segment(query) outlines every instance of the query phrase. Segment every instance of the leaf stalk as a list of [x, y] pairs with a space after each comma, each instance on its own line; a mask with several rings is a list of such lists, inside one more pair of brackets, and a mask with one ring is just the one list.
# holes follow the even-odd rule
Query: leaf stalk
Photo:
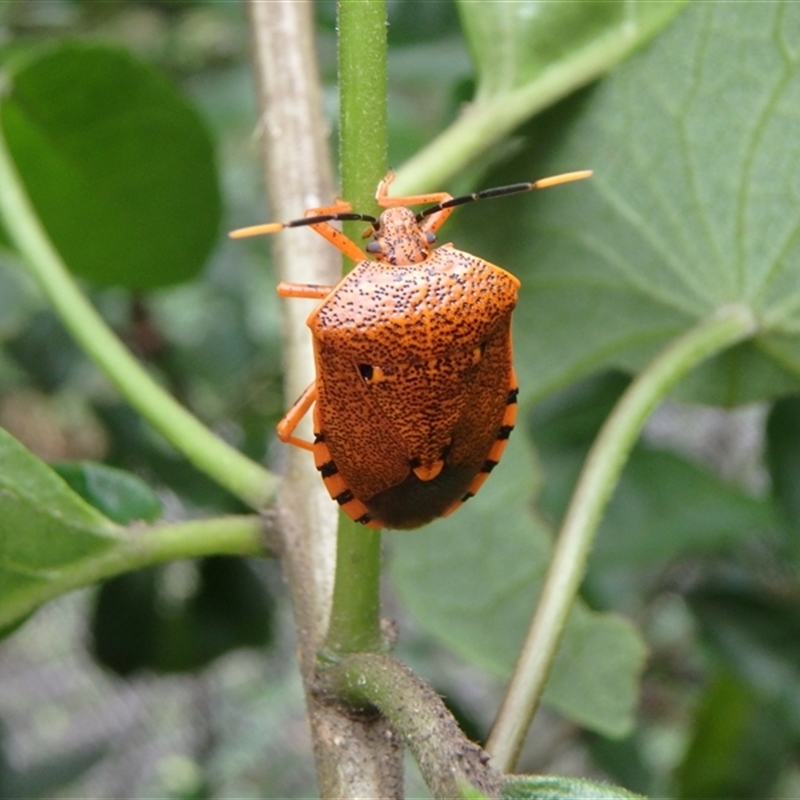
[[754, 335], [759, 327], [753, 311], [742, 305], [733, 305], [720, 309], [667, 346], [636, 378], [620, 399], [595, 440], [579, 477], [562, 525], [537, 607], [487, 744], [494, 766], [509, 773], [515, 765], [527, 731], [537, 708], [569, 614], [584, 574], [587, 561], [602, 514], [633, 446], [649, 414], [677, 382], [702, 361]]

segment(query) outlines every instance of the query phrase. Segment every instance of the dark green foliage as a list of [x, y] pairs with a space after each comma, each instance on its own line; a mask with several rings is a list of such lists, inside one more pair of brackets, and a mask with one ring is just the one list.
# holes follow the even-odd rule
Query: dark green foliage
[[91, 624], [94, 656], [102, 664], [124, 676], [144, 669], [160, 673], [198, 671], [227, 651], [240, 647], [266, 647], [272, 638], [272, 602], [261, 579], [248, 561], [231, 557], [216, 557], [201, 560], [195, 567], [188, 564], [176, 588], [174, 568], [153, 568], [128, 574], [104, 583], [99, 591]]
[[192, 278], [202, 267], [216, 240], [221, 213], [212, 142], [195, 111], [163, 76], [121, 50], [78, 44], [67, 45], [18, 54], [5, 64], [7, 88], [0, 109], [4, 133], [31, 198], [56, 247], [75, 273], [100, 285], [121, 285], [137, 289], [168, 285]]

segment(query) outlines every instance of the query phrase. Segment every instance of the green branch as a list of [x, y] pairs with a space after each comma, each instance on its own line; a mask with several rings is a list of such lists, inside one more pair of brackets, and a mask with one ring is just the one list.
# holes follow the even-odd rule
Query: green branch
[[508, 773], [512, 770], [540, 698], [569, 614], [583, 577], [587, 560], [601, 516], [630, 452], [649, 414], [679, 380], [702, 361], [755, 334], [758, 326], [754, 314], [746, 307], [737, 305], [724, 308], [697, 325], [671, 344], [642, 371], [626, 391], [605, 423], [590, 451], [577, 483], [559, 535], [537, 608], [487, 745], [495, 766]]
[[5, 599], [0, 610], [0, 630], [18, 622], [47, 602], [67, 592], [99, 582], [133, 570], [174, 560], [224, 554], [250, 556], [267, 556], [272, 530], [265, 526], [265, 518], [257, 516], [241, 516], [201, 520], [142, 528], [130, 528], [104, 552], [90, 556], [48, 573], [48, 580], [32, 581], [14, 597]]
[[[340, 165], [342, 194], [358, 211], [369, 213], [377, 211], [374, 195], [378, 184], [387, 171], [388, 134], [387, 118], [387, 16], [385, 0], [343, 0], [339, 3], [338, 24], [338, 50], [340, 106], [339, 126]], [[352, 223], [346, 230], [359, 237], [363, 224]]]
[[198, 468], [252, 507], [260, 508], [272, 503], [278, 482], [276, 477], [220, 439], [159, 386], [114, 334], [83, 294], [47, 235], [25, 191], [0, 129], [0, 210], [6, 230], [59, 317], [83, 350], [112, 381], [126, 400]]
[[[343, 0], [339, 7], [340, 152], [343, 196], [362, 212], [375, 212], [374, 197], [378, 182], [385, 176], [388, 138], [386, 100], [387, 70], [386, 9], [384, 0]], [[358, 524], [341, 513], [337, 542], [337, 560], [330, 625], [324, 648], [327, 655], [379, 650], [383, 645], [380, 630], [380, 533]], [[345, 229], [358, 241], [363, 225]]]
[[475, 796], [474, 789], [479, 789], [485, 796], [498, 796], [503, 776], [488, 765], [488, 759], [480, 747], [466, 739], [455, 720], [435, 691], [403, 664], [390, 656], [374, 654], [358, 654], [346, 658], [339, 664], [323, 671], [321, 688], [346, 701], [354, 708], [377, 708], [389, 721], [414, 756], [429, 789], [435, 797], [452, 798]]

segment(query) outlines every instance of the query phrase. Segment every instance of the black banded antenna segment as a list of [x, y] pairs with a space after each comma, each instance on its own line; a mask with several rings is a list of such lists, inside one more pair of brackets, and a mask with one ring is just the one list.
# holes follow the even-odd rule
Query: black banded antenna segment
[[374, 225], [378, 222], [376, 217], [364, 214], [349, 212], [339, 212], [341, 213], [326, 214], [308, 217], [300, 218], [283, 224], [283, 227], [297, 227], [333, 221], [361, 221], [368, 222]]
[[592, 175], [592, 170], [579, 170], [543, 178], [533, 182], [524, 182], [487, 189], [473, 193], [445, 200], [419, 212], [416, 216], [417, 221], [421, 222], [424, 218], [437, 212], [443, 210], [479, 200], [526, 192], [531, 190], [547, 188], [587, 178]]
[[537, 188], [536, 183], [526, 182], [496, 187], [449, 199], [423, 210], [416, 215], [417, 221], [421, 221], [426, 217], [441, 210], [454, 207], [481, 200], [519, 193], [523, 193], [531, 190]]

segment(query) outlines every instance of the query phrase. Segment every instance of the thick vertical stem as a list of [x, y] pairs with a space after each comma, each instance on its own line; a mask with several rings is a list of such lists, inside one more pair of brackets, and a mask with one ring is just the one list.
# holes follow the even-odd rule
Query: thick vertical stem
[[384, 177], [387, 167], [387, 37], [385, 0], [342, 0], [339, 4], [340, 157], [340, 164], [343, 196], [362, 212], [372, 213], [377, 210], [374, 197], [378, 182]]
[[[340, 150], [343, 195], [359, 211], [373, 213], [376, 209], [374, 197], [378, 182], [386, 173], [387, 132], [386, 87], [386, 10], [384, 0], [343, 0], [339, 5]], [[338, 537], [336, 579], [330, 628], [325, 649], [333, 653], [353, 653], [379, 649], [381, 645], [379, 625], [380, 534], [357, 524], [342, 515]], [[357, 228], [349, 233], [357, 238], [361, 232]]]

